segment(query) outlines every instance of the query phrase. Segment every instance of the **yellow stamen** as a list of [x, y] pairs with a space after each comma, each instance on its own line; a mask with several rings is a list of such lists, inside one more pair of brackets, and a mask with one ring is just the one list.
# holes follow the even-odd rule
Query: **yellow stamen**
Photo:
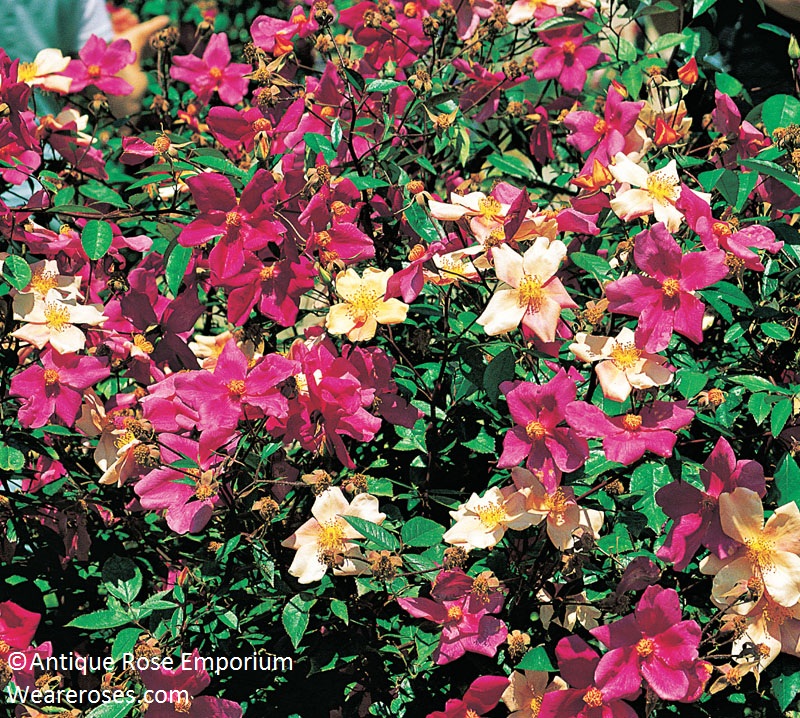
[[538, 421], [531, 421], [526, 425], [525, 430], [528, 438], [534, 441], [540, 441], [545, 437], [547, 432], [546, 429], [542, 423]]
[[774, 568], [773, 555], [775, 548], [775, 542], [762, 536], [761, 536], [756, 538], [745, 539], [745, 544], [747, 548], [746, 555], [747, 559], [763, 573], [770, 571]]
[[448, 621], [459, 621], [463, 618], [463, 613], [462, 609], [458, 606], [451, 606], [447, 612]]
[[36, 63], [32, 62], [28, 62], [26, 63], [20, 63], [18, 67], [18, 76], [17, 78], [18, 82], [30, 82], [36, 77], [38, 70]]
[[489, 196], [479, 200], [479, 214], [487, 223], [496, 220], [502, 210], [500, 202], [494, 197]]
[[667, 278], [662, 284], [662, 290], [665, 296], [669, 297], [673, 297], [680, 292], [680, 285], [678, 280], [674, 278]]
[[59, 375], [57, 370], [51, 369], [45, 369], [43, 376], [45, 381], [46, 385], [53, 385], [59, 381]]
[[610, 357], [615, 366], [623, 371], [634, 367], [640, 358], [642, 352], [632, 343], [616, 343], [610, 353]]
[[678, 198], [679, 194], [679, 183], [677, 179], [666, 173], [658, 171], [649, 175], [646, 182], [646, 190], [656, 202], [662, 205], [675, 202]]
[[600, 690], [592, 686], [583, 697], [583, 701], [590, 707], [596, 708], [603, 705], [603, 696]]
[[152, 343], [147, 340], [143, 335], [139, 334], [135, 334], [133, 337], [133, 342], [134, 346], [146, 354], [150, 354], [154, 351], [154, 347]]
[[38, 270], [34, 273], [30, 283], [30, 288], [43, 296], [47, 294], [52, 289], [57, 288], [57, 276], [54, 272]]
[[641, 427], [642, 423], [642, 417], [638, 415], [632, 414], [626, 414], [622, 422], [624, 429], [631, 431], [637, 431]]
[[361, 287], [355, 292], [353, 298], [347, 301], [347, 311], [351, 318], [358, 323], [365, 323], [369, 317], [374, 317], [377, 313], [381, 300], [375, 291]]
[[225, 385], [231, 395], [236, 396], [240, 396], [245, 393], [246, 387], [244, 380], [236, 379], [230, 381]]
[[518, 289], [518, 300], [519, 306], [526, 306], [529, 312], [534, 313], [540, 311], [545, 297], [545, 292], [538, 277], [528, 275], [524, 275]]
[[641, 638], [636, 645], [636, 650], [639, 656], [644, 658], [652, 654], [655, 649], [655, 645], [653, 640], [649, 638]]
[[345, 534], [342, 522], [338, 519], [333, 519], [323, 524], [321, 523], [317, 539], [317, 543], [320, 554], [329, 555], [343, 552], [345, 541]]
[[70, 313], [68, 307], [64, 305], [52, 302], [46, 302], [44, 311], [45, 323], [52, 331], [59, 332], [64, 330], [71, 324], [70, 319]]
[[489, 530], [494, 530], [507, 515], [502, 506], [498, 503], [494, 501], [477, 507], [475, 511], [481, 523]]

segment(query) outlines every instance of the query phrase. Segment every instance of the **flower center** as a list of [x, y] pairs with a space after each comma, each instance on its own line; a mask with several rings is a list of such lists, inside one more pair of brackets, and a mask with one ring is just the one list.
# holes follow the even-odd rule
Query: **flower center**
[[271, 265], [267, 265], [263, 266], [259, 273], [259, 277], [260, 281], [264, 282], [273, 279], [275, 275], [276, 271], [275, 264]]
[[607, 124], [605, 120], [599, 117], [598, 119], [594, 126], [593, 125], [593, 130], [596, 134], [600, 135], [604, 135], [607, 130]]
[[638, 415], [632, 414], [626, 414], [622, 421], [623, 428], [628, 431], [637, 431], [641, 427], [642, 423], [642, 417]]
[[246, 387], [244, 380], [239, 379], [235, 379], [226, 383], [226, 387], [228, 390], [230, 395], [235, 396], [241, 396], [245, 393]]
[[567, 498], [561, 488], [559, 486], [552, 494], [548, 494], [545, 500], [545, 506], [554, 517], [558, 519], [562, 517], [566, 510], [567, 504]]
[[745, 544], [747, 548], [746, 555], [747, 559], [763, 573], [769, 571], [774, 567], [773, 558], [773, 554], [775, 547], [775, 542], [762, 536], [755, 538], [746, 539]]
[[639, 656], [643, 658], [648, 656], [654, 652], [655, 646], [653, 639], [645, 638], [640, 639], [636, 645], [636, 650]]
[[678, 279], [674, 278], [667, 278], [662, 284], [662, 290], [665, 296], [669, 297], [673, 297], [680, 292], [680, 285]]
[[32, 62], [28, 62], [26, 63], [20, 63], [18, 67], [18, 82], [30, 82], [36, 77], [38, 69], [36, 63]]
[[409, 261], [413, 262], [419, 259], [425, 255], [426, 249], [422, 244], [415, 244], [409, 252], [408, 257]]
[[348, 206], [341, 201], [337, 200], [332, 203], [330, 207], [331, 211], [335, 216], [340, 217], [348, 212]]
[[647, 179], [646, 184], [646, 189], [653, 199], [660, 204], [674, 203], [677, 199], [679, 194], [678, 189], [678, 180], [666, 173], [657, 171], [650, 174]]
[[486, 222], [494, 222], [502, 210], [500, 202], [494, 197], [489, 196], [479, 200], [479, 213], [482, 219]]
[[348, 313], [357, 323], [364, 323], [369, 317], [374, 316], [377, 312], [380, 300], [376, 292], [363, 288], [359, 288], [355, 293], [352, 299], [348, 301]]
[[708, 401], [713, 405], [717, 406], [725, 402], [725, 396], [723, 391], [717, 388], [713, 388], [708, 391]]
[[781, 606], [777, 604], [769, 604], [768, 607], [764, 609], [762, 614], [766, 622], [779, 626], [783, 624], [786, 620], [792, 617], [790, 609]]
[[58, 332], [63, 331], [66, 327], [70, 325], [70, 316], [69, 309], [64, 305], [52, 302], [46, 302], [44, 311], [45, 323], [52, 331]]
[[195, 497], [201, 500], [205, 500], [209, 499], [217, 494], [217, 491], [213, 484], [201, 483], [198, 480], [194, 493]]
[[59, 375], [57, 370], [53, 369], [45, 369], [43, 376], [47, 386], [55, 384], [59, 381]]
[[4, 640], [0, 639], [0, 654], [4, 654], [9, 652], [10, 650], [10, 645], [6, 642]]
[[98, 78], [102, 73], [101, 67], [95, 64], [91, 65], [87, 66], [87, 73], [90, 78]]
[[577, 47], [575, 43], [571, 41], [565, 41], [562, 46], [562, 49], [565, 55], [570, 56], [574, 55], [575, 51], [576, 51]]
[[264, 132], [271, 129], [271, 125], [270, 121], [265, 118], [260, 118], [255, 120], [252, 124], [252, 128], [255, 133]]
[[114, 442], [115, 447], [118, 449], [122, 449], [126, 446], [137, 440], [135, 435], [132, 431], [128, 430], [119, 435], [118, 437]]
[[733, 231], [732, 227], [728, 222], [720, 221], [715, 221], [712, 225], [712, 232], [718, 236], [728, 236], [732, 235]]
[[596, 708], [603, 705], [603, 696], [601, 691], [595, 687], [591, 687], [583, 697], [583, 701], [590, 707]]
[[219, 81], [223, 76], [223, 70], [217, 67], [213, 67], [209, 69], [209, 74], [215, 81]]
[[191, 699], [185, 698], [180, 698], [174, 705], [174, 711], [177, 713], [182, 713], [187, 714], [190, 712], [192, 703]]
[[154, 351], [154, 347], [152, 343], [147, 340], [144, 335], [138, 334], [133, 336], [133, 342], [134, 346], [146, 354], [150, 354]]
[[326, 231], [319, 231], [316, 236], [316, 241], [317, 245], [324, 248], [329, 246], [331, 239], [331, 235]]
[[506, 512], [500, 504], [494, 501], [477, 507], [475, 511], [481, 523], [489, 530], [494, 530], [506, 516]]
[[57, 276], [54, 272], [37, 270], [31, 279], [30, 286], [35, 292], [45, 296], [48, 291], [57, 287]]
[[171, 142], [167, 136], [161, 135], [154, 140], [153, 146], [156, 152], [160, 154], [164, 154], [168, 152], [171, 146]]
[[317, 541], [320, 553], [325, 554], [332, 554], [339, 553], [344, 549], [345, 537], [344, 529], [341, 520], [333, 519], [320, 525]]
[[525, 430], [529, 439], [533, 441], [540, 441], [545, 437], [547, 432], [546, 429], [542, 423], [538, 421], [531, 421], [526, 425]]
[[641, 357], [641, 351], [636, 348], [634, 344], [630, 343], [619, 343], [615, 344], [610, 353], [610, 357], [615, 366], [621, 370], [625, 370], [633, 368]]
[[232, 210], [227, 213], [225, 217], [225, 223], [227, 227], [233, 226], [237, 227], [241, 225], [242, 217], [238, 211]]
[[518, 289], [519, 302], [519, 306], [527, 306], [528, 310], [533, 313], [538, 312], [541, 308], [545, 295], [542, 285], [538, 277], [528, 275], [524, 275]]
[[447, 615], [448, 621], [452, 621], [456, 622], [461, 620], [463, 616], [463, 611], [461, 607], [457, 606], [452, 606], [448, 608]]

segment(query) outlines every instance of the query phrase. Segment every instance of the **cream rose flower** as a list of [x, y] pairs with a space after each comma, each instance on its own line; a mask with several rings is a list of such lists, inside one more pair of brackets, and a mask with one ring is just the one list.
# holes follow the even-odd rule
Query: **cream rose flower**
[[388, 282], [393, 273], [391, 269], [384, 271], [374, 268], [365, 269], [362, 278], [351, 268], [338, 274], [336, 280], [336, 291], [344, 301], [331, 307], [326, 320], [326, 327], [330, 334], [346, 334], [350, 341], [365, 341], [374, 337], [378, 324], [397, 324], [406, 320], [408, 305], [395, 298], [384, 299]]
[[311, 511], [313, 517], [300, 526], [295, 533], [282, 542], [283, 546], [298, 551], [288, 571], [302, 584], [312, 583], [321, 579], [329, 567], [333, 567], [334, 575], [353, 575], [369, 572], [369, 566], [360, 548], [352, 540], [365, 538], [345, 520], [346, 516], [357, 517], [379, 525], [387, 516], [380, 512], [377, 498], [368, 494], [358, 494], [349, 505], [339, 487], [331, 487], [317, 497]]
[[574, 343], [569, 346], [569, 350], [579, 359], [586, 362], [599, 362], [595, 369], [605, 397], [616, 401], [625, 402], [633, 389], [645, 389], [668, 384], [673, 380], [673, 372], [664, 366], [667, 360], [658, 355], [645, 352], [635, 347], [634, 332], [628, 328], [623, 328], [616, 338], [597, 336], [581, 332], [576, 334]]

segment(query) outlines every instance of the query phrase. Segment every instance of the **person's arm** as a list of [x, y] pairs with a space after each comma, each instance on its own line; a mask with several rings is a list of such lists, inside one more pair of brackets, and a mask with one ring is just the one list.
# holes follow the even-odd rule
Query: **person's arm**
[[796, 21], [800, 21], [800, 0], [764, 0], [764, 4], [774, 10], [788, 18]]
[[136, 54], [136, 61], [118, 73], [119, 77], [127, 82], [133, 87], [133, 91], [128, 96], [112, 96], [108, 98], [109, 108], [116, 117], [122, 117], [137, 113], [141, 108], [141, 101], [146, 91], [148, 82], [146, 73], [142, 70], [140, 62], [142, 53], [145, 49], [151, 36], [168, 25], [170, 21], [168, 16], [162, 15], [142, 23], [134, 24], [116, 35], [115, 39], [127, 39], [131, 44], [132, 49]]

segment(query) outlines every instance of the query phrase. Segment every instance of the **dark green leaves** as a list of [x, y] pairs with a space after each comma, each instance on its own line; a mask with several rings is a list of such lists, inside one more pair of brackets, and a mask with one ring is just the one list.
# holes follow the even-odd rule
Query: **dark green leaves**
[[113, 231], [111, 227], [108, 223], [101, 220], [88, 220], [81, 233], [81, 244], [89, 259], [94, 260], [99, 260], [106, 254], [112, 243], [113, 237]]

